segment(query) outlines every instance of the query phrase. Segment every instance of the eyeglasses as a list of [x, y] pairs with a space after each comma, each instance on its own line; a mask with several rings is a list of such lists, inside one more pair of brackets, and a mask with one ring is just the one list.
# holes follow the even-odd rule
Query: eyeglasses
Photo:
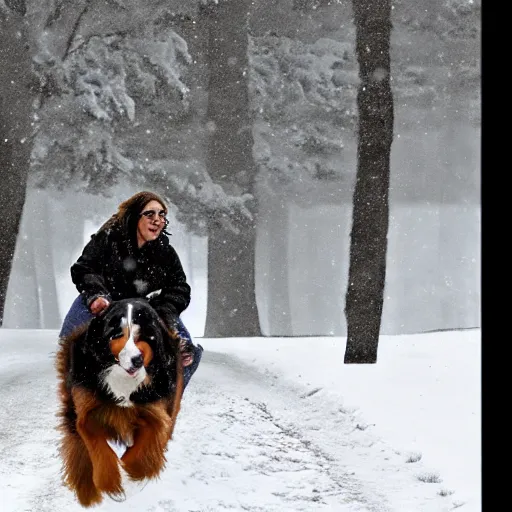
[[153, 219], [157, 216], [161, 219], [166, 220], [166, 214], [165, 210], [155, 211], [157, 210], [146, 210], [141, 213], [140, 216], [143, 216], [149, 219]]

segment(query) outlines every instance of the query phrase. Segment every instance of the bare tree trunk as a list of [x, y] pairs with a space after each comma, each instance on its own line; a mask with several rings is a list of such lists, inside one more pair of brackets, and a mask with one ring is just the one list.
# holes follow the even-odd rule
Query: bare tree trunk
[[[215, 183], [221, 184], [228, 194], [252, 193], [256, 170], [252, 153], [253, 148], [252, 125], [249, 113], [247, 58], [248, 41], [247, 17], [251, 0], [225, 0], [203, 10], [203, 20], [208, 28], [209, 36], [207, 53], [209, 74], [207, 116], [211, 131], [207, 158], [208, 172]], [[240, 232], [236, 234], [225, 229], [219, 221], [210, 222], [208, 238], [208, 298], [205, 337], [261, 336], [258, 313], [256, 304], [254, 271], [256, 222], [240, 219], [238, 225]]]
[[2, 325], [7, 289], [26, 192], [26, 185], [29, 167], [31, 146], [31, 119], [32, 95], [30, 91], [31, 69], [31, 57], [25, 35], [24, 16], [26, 10], [24, 1], [7, 2], [12, 9], [0, 7], [0, 178], [2, 185], [0, 189], [0, 201], [4, 211], [0, 218], [0, 240], [2, 244], [0, 252], [0, 326]]
[[387, 237], [389, 218], [389, 199], [390, 155], [393, 132], [393, 100], [390, 83], [391, 0], [353, 0], [354, 15], [356, 28], [356, 49], [359, 65], [360, 84], [357, 98], [359, 115], [358, 162], [353, 202], [353, 221], [351, 235], [349, 278], [345, 309], [348, 337], [344, 363], [376, 363], [381, 321], [386, 268]]

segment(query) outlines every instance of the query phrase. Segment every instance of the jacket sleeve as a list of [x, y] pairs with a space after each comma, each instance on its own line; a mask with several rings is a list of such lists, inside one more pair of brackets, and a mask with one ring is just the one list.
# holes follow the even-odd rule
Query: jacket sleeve
[[191, 297], [191, 288], [187, 282], [185, 273], [177, 253], [171, 246], [169, 246], [168, 255], [168, 271], [160, 293], [151, 300], [152, 305], [166, 323], [169, 326], [174, 328], [178, 317], [189, 305]]
[[98, 297], [103, 296], [110, 300], [110, 296], [105, 284], [102, 274], [102, 264], [105, 260], [106, 256], [107, 232], [101, 231], [91, 236], [90, 240], [85, 247], [81, 255], [78, 259], [71, 267], [71, 278], [78, 291], [86, 297], [86, 301], [88, 306]]

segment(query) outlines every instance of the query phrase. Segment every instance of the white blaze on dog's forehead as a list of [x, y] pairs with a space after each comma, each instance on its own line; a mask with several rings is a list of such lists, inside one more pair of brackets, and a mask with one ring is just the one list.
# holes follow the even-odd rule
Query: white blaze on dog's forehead
[[127, 329], [128, 333], [127, 341], [122, 349], [119, 353], [118, 358], [120, 366], [128, 371], [133, 366], [132, 363], [133, 358], [142, 354], [135, 344], [136, 339], [141, 327], [133, 322], [133, 305], [128, 303], [127, 308], [126, 317], [123, 317], [121, 321], [121, 326], [123, 329]]
[[127, 327], [130, 331], [132, 322], [133, 305], [130, 303], [127, 305], [126, 316], [122, 317], [121, 322], [121, 327], [123, 328]]
[[121, 328], [128, 328], [128, 336], [131, 338], [137, 336], [140, 330], [140, 326], [133, 322], [133, 304], [129, 303], [127, 306], [126, 316], [121, 318]]

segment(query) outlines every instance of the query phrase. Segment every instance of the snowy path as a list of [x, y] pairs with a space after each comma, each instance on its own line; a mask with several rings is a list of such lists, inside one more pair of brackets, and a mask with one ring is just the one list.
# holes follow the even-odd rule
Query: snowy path
[[[292, 388], [284, 385], [263, 368], [251, 367], [226, 354], [206, 351], [201, 366], [185, 394], [173, 441], [169, 444], [167, 468], [158, 481], [151, 482], [141, 491], [128, 490], [128, 500], [120, 504], [107, 498], [97, 510], [199, 512], [228, 510], [272, 512], [301, 511], [384, 511], [433, 512], [450, 510], [449, 502], [437, 494], [437, 486], [420, 482], [414, 476], [420, 469], [419, 464], [406, 464], [404, 454], [399, 454], [371, 435], [371, 426], [358, 425], [354, 416], [323, 394], [322, 390]], [[0, 475], [2, 502], [10, 504], [8, 510], [0, 504], [0, 510], [7, 512], [74, 511], [83, 510], [60, 482], [55, 411], [57, 407], [53, 355], [42, 347], [40, 353], [34, 353], [35, 344], [28, 344], [33, 350], [16, 347], [16, 353], [0, 375], [2, 391], [2, 418], [0, 422]], [[15, 352], [7, 347], [9, 356]]]

